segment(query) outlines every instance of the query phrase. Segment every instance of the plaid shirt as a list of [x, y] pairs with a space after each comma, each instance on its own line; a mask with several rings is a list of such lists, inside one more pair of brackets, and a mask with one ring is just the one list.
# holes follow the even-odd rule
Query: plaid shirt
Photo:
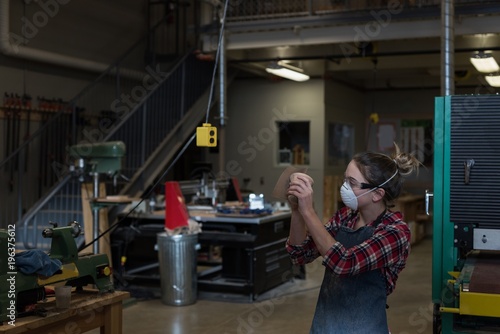
[[[373, 236], [360, 244], [351, 248], [347, 249], [338, 241], [328, 250], [323, 259], [323, 265], [337, 275], [346, 277], [381, 268], [386, 280], [386, 291], [388, 295], [393, 291], [399, 274], [405, 266], [410, 250], [410, 231], [408, 225], [402, 221], [402, 213], [387, 210], [375, 230]], [[320, 254], [312, 238], [308, 235], [305, 241], [300, 245], [292, 245], [287, 241], [286, 248], [293, 263], [300, 265], [314, 261]], [[340, 225], [353, 229], [358, 219], [358, 212], [343, 206], [328, 222], [325, 226], [327, 231], [335, 238]]]

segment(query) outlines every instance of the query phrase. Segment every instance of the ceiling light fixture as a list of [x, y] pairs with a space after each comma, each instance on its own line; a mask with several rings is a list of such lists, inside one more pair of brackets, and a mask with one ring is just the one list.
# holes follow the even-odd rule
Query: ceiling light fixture
[[500, 74], [496, 73], [498, 74], [493, 74], [485, 76], [485, 78], [488, 84], [493, 87], [500, 87]]
[[476, 69], [478, 71], [482, 73], [486, 73], [499, 72], [500, 68], [496, 61], [493, 57], [491, 53], [478, 52], [477, 54], [470, 58], [470, 60], [473, 65]]
[[272, 74], [278, 76], [291, 80], [301, 82], [309, 80], [310, 77], [304, 73], [303, 69], [290, 65], [282, 61], [274, 62], [269, 64], [266, 68], [267, 72]]

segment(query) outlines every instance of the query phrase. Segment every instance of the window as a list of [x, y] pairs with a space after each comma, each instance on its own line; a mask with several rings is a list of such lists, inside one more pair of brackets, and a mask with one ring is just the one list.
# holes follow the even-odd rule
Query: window
[[279, 132], [278, 164], [283, 165], [309, 165], [309, 155], [310, 149], [309, 145], [310, 141], [310, 122], [306, 121], [296, 121], [292, 122], [277, 122], [278, 134]]

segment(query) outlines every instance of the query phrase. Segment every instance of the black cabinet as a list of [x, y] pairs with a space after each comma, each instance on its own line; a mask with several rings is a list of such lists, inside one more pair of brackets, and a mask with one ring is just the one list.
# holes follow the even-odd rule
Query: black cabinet
[[[299, 275], [301, 270], [292, 264], [285, 249], [285, 243], [290, 229], [290, 213], [283, 212], [260, 217], [245, 217], [217, 216], [212, 213], [194, 213], [192, 217], [202, 224], [202, 232], [197, 236], [201, 250], [220, 249], [221, 255], [218, 261], [210, 261], [207, 256], [199, 260], [198, 291], [216, 295], [236, 295], [252, 301], [259, 295]], [[164, 214], [142, 215], [125, 219], [113, 233], [111, 239], [115, 272], [120, 275], [117, 281], [138, 282], [142, 280], [159, 281], [159, 270], [156, 243], [157, 233], [164, 232]], [[125, 264], [120, 260], [126, 258]]]
[[198, 279], [198, 291], [241, 294], [246, 295], [251, 300], [255, 299], [258, 295], [291, 279], [298, 274], [297, 268], [292, 265], [285, 248], [285, 243], [288, 236], [290, 225], [290, 213], [279, 213], [268, 216], [251, 218], [199, 215], [193, 218], [202, 223], [203, 231], [198, 238], [201, 245], [216, 245], [222, 247], [222, 261], [219, 270], [208, 270], [200, 272]]

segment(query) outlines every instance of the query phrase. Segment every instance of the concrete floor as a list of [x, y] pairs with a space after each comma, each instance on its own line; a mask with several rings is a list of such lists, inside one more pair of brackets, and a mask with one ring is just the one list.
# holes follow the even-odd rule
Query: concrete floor
[[[318, 261], [307, 266], [307, 279], [295, 281], [274, 289], [259, 297], [259, 301], [254, 303], [210, 301], [201, 296], [194, 305], [184, 306], [166, 306], [157, 298], [132, 302], [125, 306], [123, 316], [123, 334], [147, 333], [152, 334], [175, 334], [194, 333], [205, 334], [254, 333], [285, 334], [308, 333], [312, 318], [323, 273], [323, 268]], [[402, 273], [397, 283], [396, 291], [389, 297], [388, 321], [392, 334], [432, 334], [431, 270], [432, 256], [432, 239], [425, 239], [413, 247], [406, 268]]]

